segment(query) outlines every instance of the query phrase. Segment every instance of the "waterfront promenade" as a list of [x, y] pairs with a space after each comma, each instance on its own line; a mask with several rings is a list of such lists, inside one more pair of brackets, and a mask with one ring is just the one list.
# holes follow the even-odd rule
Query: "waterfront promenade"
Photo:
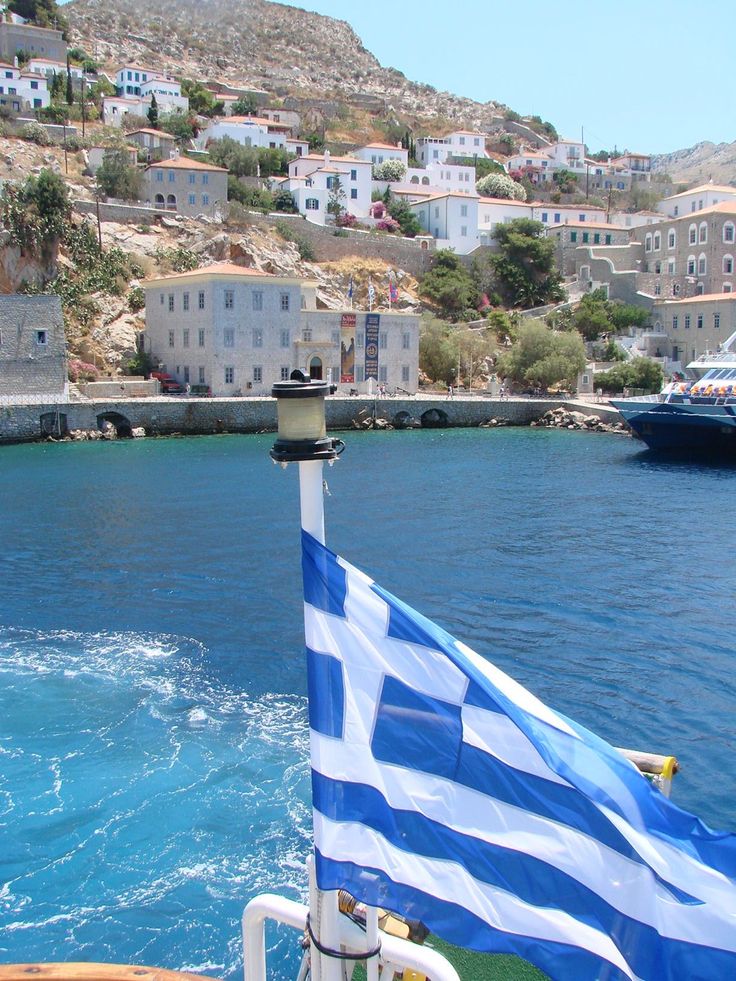
[[[233, 433], [253, 433], [276, 430], [276, 401], [271, 398], [189, 398], [178, 396], [159, 396], [146, 398], [96, 399], [78, 399], [67, 401], [48, 401], [28, 399], [0, 402], [0, 442], [31, 441], [76, 430], [101, 430], [109, 423], [122, 435], [129, 435], [132, 429], [143, 428], [147, 435]], [[326, 401], [327, 426], [332, 430], [344, 430], [373, 417], [397, 427], [420, 426], [424, 428], [476, 427], [495, 418], [501, 424], [528, 425], [549, 410], [562, 406], [598, 416], [608, 423], [620, 419], [616, 410], [605, 404], [583, 404], [567, 399], [551, 398], [537, 399], [521, 397], [500, 398], [477, 395], [463, 395], [448, 399], [444, 394], [431, 393], [405, 397], [330, 396]]]

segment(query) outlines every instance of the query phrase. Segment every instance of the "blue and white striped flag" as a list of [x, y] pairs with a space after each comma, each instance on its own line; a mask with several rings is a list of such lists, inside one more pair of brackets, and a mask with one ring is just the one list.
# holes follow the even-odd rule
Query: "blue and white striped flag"
[[586, 729], [548, 708], [516, 682], [303, 532], [303, 554], [314, 826], [318, 885], [325, 890], [344, 888], [364, 902], [422, 920], [435, 934], [457, 945], [483, 951], [519, 954], [557, 979], [655, 979], [659, 981], [736, 978], [736, 835], [714, 832], [669, 801], [618, 752]]
[[369, 280], [368, 291], [368, 297], [369, 309], [372, 309], [373, 304], [375, 300], [375, 288], [373, 285], [371, 280]]

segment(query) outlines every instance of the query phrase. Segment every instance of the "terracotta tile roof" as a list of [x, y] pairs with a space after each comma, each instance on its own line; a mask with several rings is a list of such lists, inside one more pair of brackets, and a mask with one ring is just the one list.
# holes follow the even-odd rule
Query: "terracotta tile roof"
[[681, 304], [720, 301], [732, 302], [736, 301], [736, 293], [715, 293], [699, 295], [692, 297], [677, 299], [669, 299], [655, 298], [654, 304]]
[[375, 143], [370, 143], [363, 146], [362, 149], [383, 149], [397, 151], [408, 152], [405, 148], [390, 144], [377, 142]]
[[178, 278], [190, 278], [205, 275], [213, 276], [228, 275], [232, 275], [257, 278], [266, 277], [273, 278], [274, 274], [260, 271], [250, 268], [241, 266], [228, 262], [220, 262], [182, 273], [175, 273], [168, 276], [160, 276], [154, 278], [148, 282], [155, 282], [163, 280]]
[[[475, 194], [466, 194], [454, 191], [442, 191], [439, 193], [432, 194], [426, 198], [426, 201], [433, 201], [451, 197], [455, 198], [459, 198], [466, 201], [479, 201], [480, 199], [479, 195]], [[417, 204], [426, 202], [414, 202]]]
[[147, 169], [164, 168], [169, 169], [202, 170], [228, 173], [227, 169], [199, 161], [194, 159], [183, 157], [175, 158], [150, 164]]
[[576, 221], [567, 221], [551, 225], [550, 228], [560, 228], [569, 227], [577, 229], [584, 229], [591, 228], [618, 231], [627, 233], [631, 230], [625, 227], [604, 222]]
[[672, 195], [664, 199], [666, 201], [684, 197], [694, 194], [703, 193], [710, 191], [720, 193], [728, 193], [736, 195], [736, 187], [724, 185], [717, 185], [708, 183], [693, 188], [687, 191], [681, 192], [678, 194]]
[[139, 133], [151, 134], [163, 139], [174, 142], [175, 138], [170, 134], [164, 131], [144, 127], [144, 128], [137, 129], [128, 133], [129, 136]]
[[[700, 219], [705, 215], [720, 213], [727, 214], [736, 214], [736, 197], [711, 205], [699, 210], [672, 217], [662, 214], [661, 217], [662, 222], [666, 222], [679, 221], [683, 222], [687, 219]], [[736, 188], [731, 188], [732, 193], [736, 196]]]
[[484, 204], [493, 205], [499, 204], [506, 205], [510, 205], [532, 209], [536, 204], [531, 202], [526, 202], [504, 198], [496, 198], [482, 195], [478, 197], [480, 206]]
[[246, 116], [240, 115], [227, 116], [225, 122], [233, 123], [252, 124], [263, 125], [272, 129], [278, 129], [287, 130], [291, 128], [288, 124], [278, 123], [264, 117]]
[[[332, 155], [328, 158], [330, 162], [346, 162], [366, 166], [371, 166], [370, 161], [365, 161], [349, 155], [345, 156]], [[320, 161], [324, 161], [324, 154], [311, 153], [301, 158], [302, 160]]]

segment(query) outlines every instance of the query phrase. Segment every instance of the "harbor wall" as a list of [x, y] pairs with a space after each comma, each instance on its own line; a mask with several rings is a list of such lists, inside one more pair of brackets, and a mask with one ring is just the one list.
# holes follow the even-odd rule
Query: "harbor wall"
[[[117, 427], [144, 428], [147, 435], [272, 432], [276, 430], [276, 404], [273, 398], [203, 398], [158, 397], [154, 398], [97, 399], [69, 402], [51, 402], [24, 400], [23, 404], [0, 402], [0, 442], [30, 441], [71, 430], [99, 430], [107, 420]], [[403, 398], [332, 397], [325, 400], [328, 430], [347, 430], [374, 416], [389, 423], [408, 422], [434, 428], [475, 427], [494, 418], [503, 424], [528, 425], [549, 410], [565, 404], [572, 409], [571, 403], [553, 399], [441, 398]], [[598, 413], [593, 405], [585, 408], [589, 414], [598, 414], [607, 420], [613, 410], [602, 404]]]

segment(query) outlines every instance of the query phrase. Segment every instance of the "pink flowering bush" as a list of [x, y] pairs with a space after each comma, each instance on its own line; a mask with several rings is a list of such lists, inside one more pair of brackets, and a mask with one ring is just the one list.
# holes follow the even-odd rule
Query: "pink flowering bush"
[[81, 359], [71, 358], [68, 363], [68, 372], [69, 380], [73, 383], [80, 381], [96, 381], [99, 376], [99, 370], [95, 365], [81, 361]]
[[345, 212], [336, 218], [335, 224], [339, 227], [344, 228], [353, 228], [357, 223], [357, 217], [350, 213]]
[[392, 233], [396, 232], [401, 228], [398, 222], [390, 216], [387, 216], [379, 221], [376, 226], [378, 230]]

